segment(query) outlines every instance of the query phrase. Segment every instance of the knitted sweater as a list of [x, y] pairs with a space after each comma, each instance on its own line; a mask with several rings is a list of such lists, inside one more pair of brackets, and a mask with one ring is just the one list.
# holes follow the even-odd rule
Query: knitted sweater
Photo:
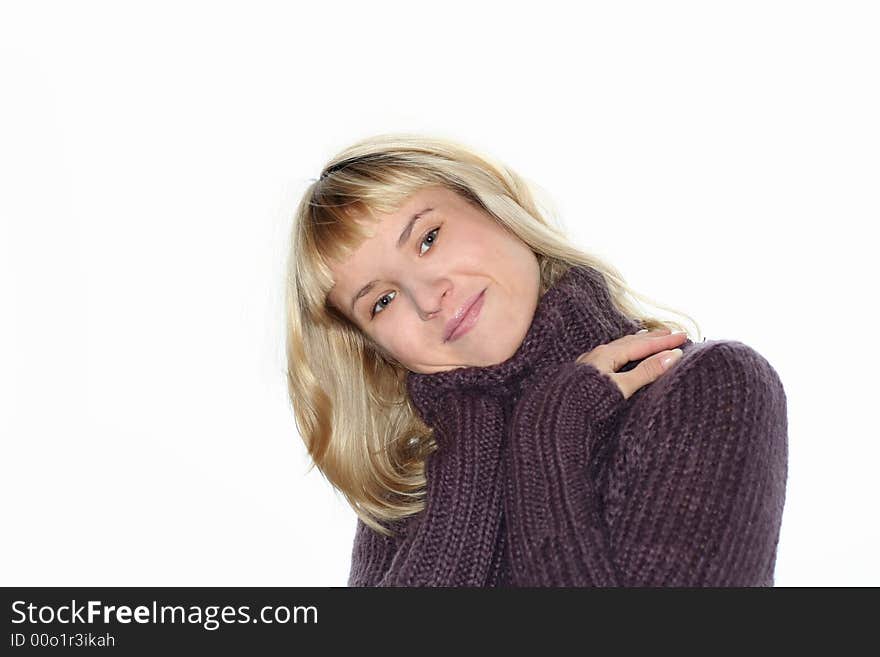
[[[599, 273], [587, 267], [571, 267], [540, 299], [524, 341], [510, 359], [492, 366], [460, 368], [433, 374], [409, 373], [406, 387], [421, 418], [433, 430], [439, 449], [426, 459], [426, 506], [422, 512], [387, 526], [399, 532], [395, 537], [384, 537], [357, 519], [348, 586], [772, 586], [786, 487], [788, 450], [786, 397], [780, 378], [766, 359], [744, 343], [728, 340], [683, 343], [683, 357], [659, 378], [626, 399], [615, 383], [592, 365], [574, 362], [581, 354], [642, 328], [615, 309]], [[617, 371], [632, 369], [636, 361]]]

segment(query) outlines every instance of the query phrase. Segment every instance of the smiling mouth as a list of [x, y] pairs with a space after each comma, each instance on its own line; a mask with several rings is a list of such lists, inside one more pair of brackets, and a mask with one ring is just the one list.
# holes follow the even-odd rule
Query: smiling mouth
[[477, 322], [483, 304], [486, 288], [476, 295], [463, 306], [456, 314], [460, 314], [456, 321], [450, 321], [447, 327], [446, 335], [444, 339], [444, 343], [448, 343], [457, 339], [469, 331]]

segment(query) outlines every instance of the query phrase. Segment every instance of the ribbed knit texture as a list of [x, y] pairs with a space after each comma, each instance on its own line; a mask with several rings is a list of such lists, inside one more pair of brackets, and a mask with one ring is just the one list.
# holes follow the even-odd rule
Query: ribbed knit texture
[[642, 328], [615, 309], [599, 274], [587, 267], [573, 267], [542, 296], [522, 344], [510, 359], [493, 366], [460, 368], [435, 374], [409, 373], [406, 387], [422, 419], [433, 428], [440, 449], [428, 458], [426, 506], [423, 512], [390, 526], [401, 533], [391, 539], [372, 531], [358, 518], [348, 585], [352, 586], [772, 586], [786, 488], [788, 451], [786, 395], [775, 369], [753, 349], [738, 341], [684, 342], [684, 355], [671, 369], [627, 399], [611, 379], [591, 365], [575, 363], [577, 356]]

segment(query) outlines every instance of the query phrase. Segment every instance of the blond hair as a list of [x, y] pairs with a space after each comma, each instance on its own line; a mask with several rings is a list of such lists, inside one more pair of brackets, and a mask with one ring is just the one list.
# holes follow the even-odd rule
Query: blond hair
[[[630, 289], [614, 266], [571, 245], [562, 230], [548, 221], [533, 198], [538, 188], [502, 164], [454, 140], [408, 133], [382, 134], [364, 139], [343, 150], [328, 163], [320, 178], [309, 185], [295, 212], [287, 269], [286, 294], [286, 337], [288, 390], [298, 429], [313, 462], [331, 483], [366, 524], [386, 536], [395, 533], [380, 523], [395, 523], [425, 508], [425, 458], [436, 449], [432, 429], [422, 422], [407, 396], [405, 385], [406, 370], [395, 359], [328, 302], [327, 296], [334, 283], [329, 263], [344, 261], [368, 236], [358, 219], [396, 211], [410, 195], [425, 187], [439, 185], [456, 192], [518, 236], [534, 252], [540, 265], [541, 295], [572, 265], [588, 266], [603, 275], [616, 308], [648, 329], [670, 326], [685, 331], [680, 323], [643, 315], [627, 297], [648, 298]], [[691, 317], [656, 303], [652, 304], [680, 315]]]

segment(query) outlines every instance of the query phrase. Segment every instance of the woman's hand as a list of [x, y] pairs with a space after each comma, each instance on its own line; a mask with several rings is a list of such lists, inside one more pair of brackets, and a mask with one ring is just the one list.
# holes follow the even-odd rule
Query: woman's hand
[[[636, 334], [624, 336], [609, 343], [600, 345], [578, 357], [576, 362], [590, 364], [615, 382], [626, 399], [644, 386], [656, 380], [672, 366], [682, 355], [681, 349], [674, 349], [687, 340], [687, 333], [671, 334], [668, 328], [648, 332], [646, 328]], [[617, 370], [632, 361], [642, 360], [639, 365], [628, 371], [618, 373]]]

